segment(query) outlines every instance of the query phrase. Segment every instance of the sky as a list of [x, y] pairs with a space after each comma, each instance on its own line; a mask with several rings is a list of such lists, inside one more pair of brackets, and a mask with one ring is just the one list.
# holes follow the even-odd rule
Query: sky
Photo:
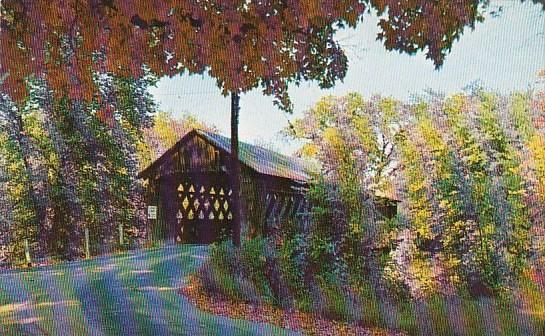
[[[407, 100], [430, 89], [448, 94], [462, 91], [466, 86], [477, 82], [489, 90], [502, 93], [525, 90], [535, 85], [538, 69], [545, 69], [545, 15], [538, 6], [528, 2], [522, 4], [514, 0], [492, 1], [492, 6], [502, 6], [504, 12], [498, 17], [486, 17], [484, 23], [478, 23], [473, 31], [467, 27], [460, 40], [456, 41], [442, 68], [436, 70], [431, 60], [427, 60], [422, 52], [413, 56], [387, 51], [380, 41], [376, 41], [377, 27], [377, 17], [370, 15], [366, 16], [356, 29], [349, 29], [338, 32], [336, 38], [344, 47], [349, 60], [348, 72], [342, 83], [338, 82], [333, 89], [321, 90], [316, 83], [306, 82], [297, 87], [290, 87], [289, 92], [294, 105], [294, 114], [286, 114], [273, 105], [273, 100], [258, 89], [242, 95], [239, 131], [240, 140], [251, 143], [266, 145], [286, 154], [290, 154], [297, 149], [298, 143], [288, 141], [278, 133], [288, 125], [288, 121], [300, 117], [324, 95], [343, 95], [350, 92], [360, 92], [365, 98], [376, 94]], [[178, 117], [189, 114], [206, 123], [215, 125], [223, 135], [229, 136], [230, 124], [230, 98], [222, 96], [213, 79], [206, 75], [195, 76], [183, 75], [172, 78], [161, 79], [157, 86], [150, 90], [158, 104], [160, 110], [167, 111]]]

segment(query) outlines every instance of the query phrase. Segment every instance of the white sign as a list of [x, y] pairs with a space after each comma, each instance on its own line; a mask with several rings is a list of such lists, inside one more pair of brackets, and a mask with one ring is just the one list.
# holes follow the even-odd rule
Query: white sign
[[149, 219], [157, 219], [157, 206], [148, 206], [147, 210], [148, 218]]

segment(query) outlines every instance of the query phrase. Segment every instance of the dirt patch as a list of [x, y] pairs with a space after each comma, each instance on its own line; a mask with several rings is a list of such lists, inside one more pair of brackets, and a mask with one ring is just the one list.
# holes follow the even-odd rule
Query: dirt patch
[[205, 292], [198, 279], [194, 276], [190, 276], [188, 280], [188, 285], [181, 289], [180, 293], [186, 297], [201, 310], [217, 315], [225, 316], [235, 319], [243, 319], [256, 322], [263, 322], [279, 326], [290, 330], [299, 331], [309, 335], [353, 335], [392, 336], [405, 335], [404, 333], [395, 331], [390, 331], [378, 328], [370, 328], [354, 324], [331, 320], [326, 319], [319, 317], [314, 314], [302, 312], [297, 310], [288, 311], [266, 304], [262, 304], [258, 305], [244, 302], [236, 302], [217, 295], [211, 296]]

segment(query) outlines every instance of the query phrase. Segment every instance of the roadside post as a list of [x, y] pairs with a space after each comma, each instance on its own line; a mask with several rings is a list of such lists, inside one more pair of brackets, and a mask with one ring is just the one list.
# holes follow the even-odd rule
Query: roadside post
[[28, 239], [25, 239], [24, 243], [25, 245], [25, 257], [27, 264], [28, 267], [30, 267], [32, 266], [30, 254], [30, 251]]
[[119, 243], [120, 247], [123, 247], [124, 238], [123, 233], [123, 224], [121, 223], [120, 222], [118, 226], [119, 232]]
[[89, 230], [87, 227], [84, 229], [85, 235], [85, 253], [86, 259], [89, 259], [90, 257], [89, 238]]

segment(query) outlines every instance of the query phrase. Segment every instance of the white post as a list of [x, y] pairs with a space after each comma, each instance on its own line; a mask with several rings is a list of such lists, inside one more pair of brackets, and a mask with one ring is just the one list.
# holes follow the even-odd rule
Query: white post
[[24, 243], [25, 245], [25, 257], [27, 264], [30, 268], [31, 265], [31, 262], [30, 251], [28, 239], [25, 239]]
[[87, 227], [84, 229], [85, 235], [85, 253], [86, 259], [89, 259], [90, 257], [89, 238], [89, 230]]
[[118, 227], [119, 229], [119, 242], [120, 246], [123, 246], [124, 237], [123, 234], [123, 225], [121, 222]]

